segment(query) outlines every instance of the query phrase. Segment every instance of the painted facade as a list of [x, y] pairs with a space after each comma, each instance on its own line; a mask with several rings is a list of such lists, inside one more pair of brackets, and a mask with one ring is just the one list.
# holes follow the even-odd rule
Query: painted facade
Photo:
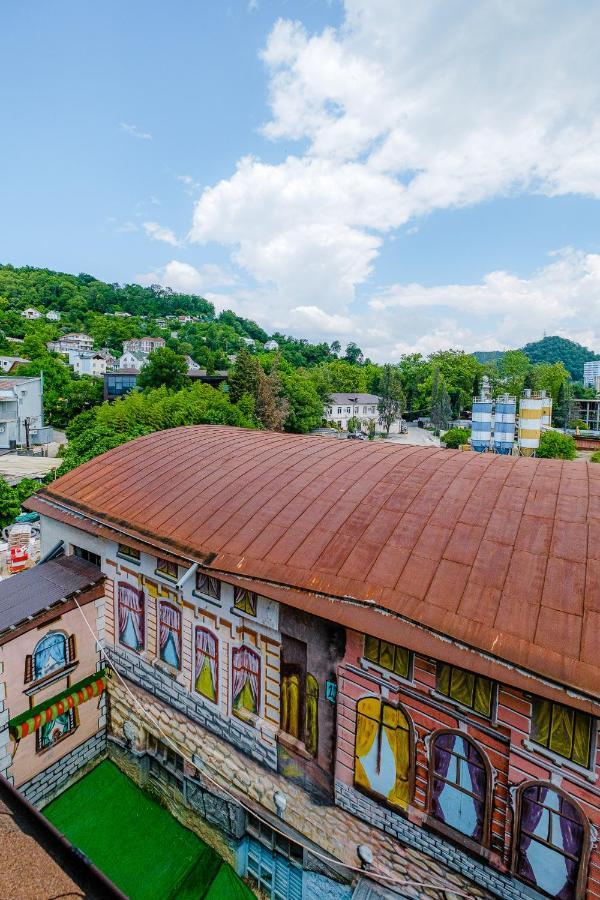
[[[68, 553], [86, 554], [106, 575], [101, 633], [115, 671], [107, 684], [111, 699], [109, 750], [123, 768], [166, 799], [174, 813], [263, 888], [276, 869], [286, 886], [281, 896], [316, 896], [326, 888], [332, 896], [350, 896], [358, 876], [340, 865], [359, 866], [357, 846], [367, 843], [374, 853], [374, 867], [401, 882], [404, 877], [430, 884], [447, 883], [474, 896], [582, 898], [600, 896], [596, 831], [599, 821], [596, 719], [535, 697], [535, 678], [529, 694], [470, 673], [466, 653], [464, 669], [331, 623], [216, 577], [165, 551], [164, 558], [147, 553], [123, 539], [122, 545], [44, 517], [42, 530], [43, 550], [63, 539]], [[261, 837], [261, 830], [237, 800], [289, 835], [285, 855]], [[34, 654], [31, 638], [11, 653], [10, 671], [23, 671], [22, 657]], [[338, 864], [325, 864], [306, 847], [329, 854]], [[281, 819], [274, 798], [279, 791], [287, 805]], [[24, 769], [16, 780], [31, 777]], [[174, 753], [169, 738], [182, 750]]]

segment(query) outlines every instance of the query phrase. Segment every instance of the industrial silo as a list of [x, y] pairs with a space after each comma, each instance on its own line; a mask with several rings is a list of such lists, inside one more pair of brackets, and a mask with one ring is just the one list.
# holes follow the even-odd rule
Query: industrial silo
[[515, 434], [516, 412], [516, 397], [505, 394], [497, 398], [495, 406], [494, 429], [494, 435], [493, 444], [495, 452], [506, 455], [511, 454], [513, 449]]
[[542, 429], [546, 427], [551, 427], [552, 421], [552, 403], [553, 403], [551, 395], [547, 395], [545, 391], [541, 391], [540, 394], [543, 402], [542, 409], [542, 414], [541, 421]]
[[482, 389], [479, 397], [473, 397], [471, 431], [471, 443], [472, 449], [478, 452], [484, 452], [490, 450], [491, 440], [492, 412], [492, 400], [484, 385]]
[[522, 456], [533, 456], [539, 446], [541, 431], [542, 411], [545, 400], [540, 393], [534, 393], [526, 388], [520, 401], [519, 414], [519, 448]]

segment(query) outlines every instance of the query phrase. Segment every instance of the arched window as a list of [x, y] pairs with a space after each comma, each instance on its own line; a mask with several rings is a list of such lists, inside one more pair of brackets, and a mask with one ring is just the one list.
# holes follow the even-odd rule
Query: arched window
[[482, 844], [487, 842], [488, 770], [483, 756], [474, 743], [463, 735], [455, 732], [444, 732], [436, 735], [433, 740], [431, 763], [431, 810], [434, 817], [451, 828]]
[[181, 612], [179, 608], [168, 602], [160, 601], [159, 606], [159, 651], [160, 659], [175, 668], [181, 668]]
[[576, 805], [560, 791], [546, 783], [535, 783], [522, 789], [519, 796], [518, 829], [515, 846], [515, 869], [518, 876], [544, 893], [561, 900], [573, 900], [577, 895], [577, 885], [583, 859], [586, 836], [583, 816]]
[[367, 697], [357, 703], [357, 720], [355, 754], [355, 784], [360, 787], [383, 798], [393, 805], [406, 809], [410, 799], [411, 747], [411, 737], [409, 720], [401, 708], [392, 706], [375, 697]]
[[132, 650], [139, 651], [144, 649], [144, 596], [142, 591], [125, 582], [118, 582], [118, 617], [119, 639], [120, 643]]
[[42, 679], [54, 671], [64, 668], [67, 663], [67, 642], [64, 634], [57, 632], [50, 632], [37, 643], [33, 655], [33, 680]]
[[245, 645], [232, 649], [232, 702], [234, 714], [239, 714], [242, 710], [258, 715], [260, 706], [260, 656], [256, 651]]
[[195, 631], [195, 689], [200, 694], [213, 702], [217, 702], [218, 686], [218, 644], [216, 636], [206, 628], [198, 626]]

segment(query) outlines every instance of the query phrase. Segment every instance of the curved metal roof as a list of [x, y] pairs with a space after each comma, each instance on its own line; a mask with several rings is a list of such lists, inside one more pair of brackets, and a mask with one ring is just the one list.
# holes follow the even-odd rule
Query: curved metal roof
[[118, 447], [62, 477], [31, 499], [30, 506], [52, 516], [51, 504], [80, 512], [188, 557], [203, 560], [222, 573], [263, 580], [261, 592], [281, 600], [304, 591], [303, 607], [341, 621], [330, 599], [314, 606], [314, 596], [353, 600], [352, 627], [402, 641], [389, 613], [539, 674], [598, 696], [600, 649], [600, 467], [580, 462], [515, 458], [378, 442], [343, 442], [324, 437], [279, 434], [218, 426], [193, 426], [154, 433]]

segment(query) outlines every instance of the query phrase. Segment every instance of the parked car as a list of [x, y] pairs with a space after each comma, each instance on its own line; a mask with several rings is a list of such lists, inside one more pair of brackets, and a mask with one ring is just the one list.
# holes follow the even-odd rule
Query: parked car
[[366, 435], [360, 432], [350, 432], [347, 436], [348, 439], [360, 440], [364, 440], [363, 441], [367, 439]]

